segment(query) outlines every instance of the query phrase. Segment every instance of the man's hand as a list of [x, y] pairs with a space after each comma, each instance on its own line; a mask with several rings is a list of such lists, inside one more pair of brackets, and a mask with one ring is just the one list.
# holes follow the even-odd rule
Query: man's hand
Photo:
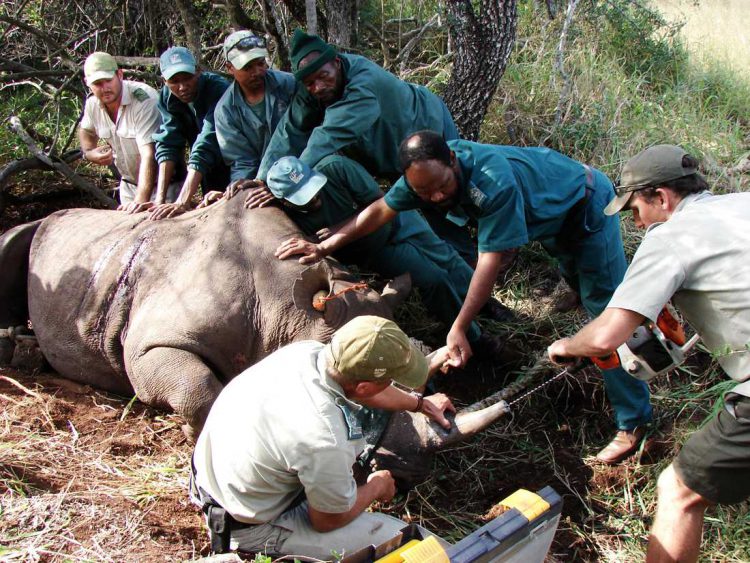
[[455, 413], [456, 409], [450, 400], [445, 394], [439, 393], [424, 397], [421, 410], [422, 414], [435, 421], [448, 431], [451, 427], [451, 423], [445, 416], [445, 412], [448, 411]]
[[241, 188], [250, 190], [245, 199], [244, 206], [247, 209], [251, 209], [267, 207], [278, 202], [278, 201], [262, 180], [245, 180], [246, 184]]
[[261, 180], [241, 179], [231, 182], [227, 187], [224, 193], [224, 197], [228, 200], [233, 198], [240, 191], [246, 189], [262, 186], [264, 185]]
[[368, 484], [373, 484], [378, 488], [375, 495], [376, 499], [381, 502], [388, 502], [395, 496], [396, 490], [395, 482], [389, 470], [379, 470], [370, 474], [367, 479]]
[[107, 166], [111, 165], [114, 162], [112, 148], [108, 145], [101, 145], [83, 152], [86, 160], [98, 165]]
[[226, 195], [219, 191], [213, 190], [215, 191], [209, 191], [204, 197], [200, 203], [197, 207], [197, 209], [205, 208], [222, 199]]
[[453, 367], [450, 362], [450, 354], [447, 346], [443, 346], [427, 355], [427, 359], [429, 364], [428, 372], [430, 376], [434, 375], [438, 370], [442, 373], [446, 373]]
[[456, 328], [452, 328], [447, 335], [446, 343], [450, 357], [447, 363], [449, 366], [458, 368], [464, 366], [472, 356], [473, 352], [464, 331]]
[[188, 211], [189, 209], [187, 205], [175, 203], [165, 203], [163, 204], [157, 205], [150, 209], [150, 220], [160, 220], [162, 219], [176, 217]]
[[576, 362], [577, 358], [573, 356], [568, 352], [567, 345], [571, 338], [563, 338], [565, 339], [560, 339], [554, 342], [548, 347], [547, 352], [550, 361], [555, 364], [560, 365], [568, 365]]
[[282, 260], [296, 255], [303, 255], [298, 261], [302, 264], [309, 264], [317, 262], [323, 259], [326, 255], [320, 250], [319, 246], [304, 239], [294, 237], [282, 243], [277, 249], [275, 253], [276, 257]]
[[333, 233], [334, 231], [327, 227], [324, 227], [317, 231], [316, 234], [317, 238], [321, 241], [325, 240], [330, 237]]
[[155, 205], [152, 201], [139, 203], [134, 201], [126, 204], [122, 204], [117, 207], [117, 210], [126, 212], [132, 214], [143, 212], [149, 210]]

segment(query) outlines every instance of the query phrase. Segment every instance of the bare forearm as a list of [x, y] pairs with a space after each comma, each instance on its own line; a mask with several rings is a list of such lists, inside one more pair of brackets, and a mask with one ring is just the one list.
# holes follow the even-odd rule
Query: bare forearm
[[413, 395], [391, 385], [376, 395], [368, 398], [359, 400], [360, 403], [372, 408], [378, 408], [391, 411], [414, 411], [417, 405], [417, 398]]
[[140, 154], [140, 160], [138, 182], [134, 201], [137, 203], [145, 203], [150, 201], [154, 188], [157, 177], [157, 168], [152, 144], [147, 147], [143, 147]]
[[189, 169], [187, 175], [180, 192], [175, 202], [176, 203], [186, 208], [189, 208], [192, 198], [197, 192], [203, 178], [203, 174], [197, 170]]
[[374, 501], [379, 499], [382, 495], [382, 486], [379, 480], [372, 480], [357, 488], [357, 497], [355, 503], [349, 511], [335, 514], [320, 512], [309, 506], [308, 513], [312, 526], [316, 531], [324, 533], [343, 527], [352, 521], [368, 508]]
[[327, 239], [319, 244], [319, 248], [328, 256], [340, 248], [352, 242], [373, 232], [393, 219], [397, 214], [397, 212], [388, 207], [384, 199], [381, 198], [371, 204], [345, 224]]
[[98, 141], [98, 136], [92, 132], [85, 129], [79, 127], [78, 131], [79, 141], [82, 153], [85, 155], [86, 151], [96, 148]]
[[627, 340], [632, 333], [645, 319], [642, 315], [631, 310], [615, 308], [608, 308], [598, 317], [585, 326], [576, 334], [572, 337], [560, 340], [555, 343], [558, 347], [556, 351], [558, 356], [577, 357], [601, 357], [609, 354]]
[[164, 161], [159, 164], [158, 170], [157, 191], [155, 203], [160, 204], [164, 203], [166, 200], [167, 189], [173, 178], [176, 167], [176, 163], [173, 161]]
[[465, 332], [491, 295], [498, 273], [503, 261], [503, 253], [480, 253], [476, 269], [472, 277], [464, 303], [452, 327]]

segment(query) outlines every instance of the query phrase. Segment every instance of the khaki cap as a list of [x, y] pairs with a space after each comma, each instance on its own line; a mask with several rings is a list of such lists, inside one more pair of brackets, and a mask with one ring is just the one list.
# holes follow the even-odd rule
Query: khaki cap
[[614, 215], [625, 207], [635, 191], [658, 186], [666, 182], [697, 173], [697, 169], [693, 167], [683, 167], [682, 161], [687, 152], [679, 146], [663, 144], [650, 147], [628, 160], [622, 171], [620, 185], [615, 188], [616, 197], [608, 204], [604, 211], [605, 215]]
[[421, 387], [428, 378], [428, 364], [425, 357], [410, 341], [404, 332], [392, 321], [376, 316], [359, 316], [348, 322], [335, 333], [330, 344], [331, 356], [333, 360], [332, 367], [339, 371], [346, 379], [356, 381], [370, 381], [391, 380], [409, 388]]
[[85, 59], [84, 66], [84, 75], [86, 82], [89, 86], [98, 80], [104, 79], [109, 80], [113, 78], [118, 70], [118, 66], [114, 57], [104, 52], [94, 52]]

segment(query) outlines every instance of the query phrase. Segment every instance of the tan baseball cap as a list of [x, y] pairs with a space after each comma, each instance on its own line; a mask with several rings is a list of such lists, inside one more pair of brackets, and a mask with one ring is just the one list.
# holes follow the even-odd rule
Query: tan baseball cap
[[86, 82], [89, 86], [98, 80], [104, 79], [109, 80], [113, 78], [118, 70], [118, 66], [114, 57], [104, 52], [94, 52], [85, 59], [84, 66], [84, 75]]
[[391, 380], [410, 388], [421, 387], [428, 378], [428, 364], [424, 355], [412, 345], [408, 337], [393, 321], [375, 316], [360, 316], [353, 319], [336, 331], [330, 344], [331, 356], [333, 360], [332, 367], [339, 371], [346, 379], [357, 381], [379, 381]]
[[693, 167], [684, 167], [682, 161], [687, 152], [679, 146], [663, 144], [649, 147], [627, 161], [622, 170], [620, 186], [615, 187], [616, 195], [604, 210], [605, 215], [614, 215], [626, 206], [635, 191], [657, 186], [666, 182], [696, 173], [697, 169]]
[[255, 35], [251, 32], [246, 30], [242, 30], [230, 34], [225, 40], [223, 46], [223, 52], [228, 62], [236, 69], [241, 69], [251, 61], [260, 58], [268, 58], [268, 53], [264, 39]]

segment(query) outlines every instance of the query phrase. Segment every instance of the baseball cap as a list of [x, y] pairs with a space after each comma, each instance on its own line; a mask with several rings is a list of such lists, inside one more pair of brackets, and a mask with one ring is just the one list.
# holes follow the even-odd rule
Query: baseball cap
[[267, 186], [276, 198], [284, 199], [298, 206], [304, 206], [314, 197], [327, 182], [327, 178], [322, 174], [311, 169], [307, 164], [295, 157], [283, 157], [273, 164], [267, 175]]
[[422, 386], [428, 378], [428, 364], [424, 355], [412, 344], [407, 336], [393, 321], [375, 316], [358, 316], [351, 320], [334, 333], [330, 346], [333, 367], [349, 380], [360, 381], [368, 381], [391, 380], [407, 387], [414, 388]]
[[682, 166], [683, 157], [688, 154], [684, 149], [675, 145], [662, 144], [649, 147], [627, 161], [622, 170], [620, 186], [615, 187], [616, 195], [603, 211], [607, 215], [614, 215], [625, 207], [632, 196], [633, 192], [662, 184], [697, 172], [697, 168]]
[[192, 53], [186, 47], [172, 47], [164, 52], [160, 57], [160, 70], [164, 79], [168, 80], [177, 73], [184, 72], [191, 74], [196, 74], [196, 61]]
[[223, 52], [228, 62], [236, 69], [241, 69], [251, 61], [258, 58], [265, 58], [269, 55], [266, 46], [265, 41], [251, 32], [246, 30], [242, 30], [230, 34], [225, 40], [223, 46]]
[[118, 66], [114, 57], [104, 52], [94, 52], [85, 59], [84, 66], [84, 75], [86, 82], [89, 86], [98, 80], [104, 79], [109, 80], [113, 78], [118, 70]]

